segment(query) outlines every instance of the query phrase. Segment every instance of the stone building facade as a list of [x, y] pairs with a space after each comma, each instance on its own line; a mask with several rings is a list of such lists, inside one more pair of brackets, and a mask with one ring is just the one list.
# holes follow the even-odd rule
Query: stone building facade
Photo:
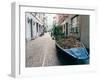
[[89, 48], [89, 15], [84, 15], [70, 14], [57, 14], [55, 20], [54, 18], [54, 22], [56, 25], [60, 25], [62, 29], [62, 33], [63, 32], [65, 36], [73, 35], [77, 37], [85, 46], [87, 48]]
[[25, 26], [26, 24], [25, 29], [25, 34], [26, 32], [25, 37], [26, 41], [31, 40], [37, 38], [37, 37], [42, 35], [44, 32], [44, 14], [42, 13], [32, 13], [29, 12], [25, 13], [25, 20], [26, 18], [25, 22]]

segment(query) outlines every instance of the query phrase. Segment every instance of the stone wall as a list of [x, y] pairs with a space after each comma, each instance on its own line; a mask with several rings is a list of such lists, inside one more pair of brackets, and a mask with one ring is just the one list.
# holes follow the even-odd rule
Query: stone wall
[[80, 20], [81, 21], [80, 24], [80, 28], [81, 32], [80, 30], [81, 34], [81, 38], [80, 36], [81, 42], [83, 42], [83, 43], [87, 49], [88, 47], [89, 49], [89, 15], [81, 15]]

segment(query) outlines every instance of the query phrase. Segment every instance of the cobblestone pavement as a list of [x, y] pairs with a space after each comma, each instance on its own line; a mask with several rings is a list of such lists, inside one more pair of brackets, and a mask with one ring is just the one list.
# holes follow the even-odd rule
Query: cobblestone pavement
[[55, 44], [55, 40], [52, 40], [52, 39], [49, 34], [50, 33], [45, 33], [43, 36], [39, 37], [34, 40], [33, 40], [26, 42], [26, 67], [34, 67], [47, 66], [51, 66], [60, 65], [60, 63], [57, 56], [56, 51]]

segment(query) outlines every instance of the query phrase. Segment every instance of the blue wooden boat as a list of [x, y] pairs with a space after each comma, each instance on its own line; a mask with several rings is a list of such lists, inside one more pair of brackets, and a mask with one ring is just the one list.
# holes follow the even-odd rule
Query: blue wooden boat
[[89, 59], [89, 55], [86, 49], [82, 43], [82, 47], [75, 48], [65, 49], [59, 46], [60, 45], [56, 43], [57, 51], [62, 54], [64, 55], [69, 59], [74, 59], [81, 60], [85, 60]]

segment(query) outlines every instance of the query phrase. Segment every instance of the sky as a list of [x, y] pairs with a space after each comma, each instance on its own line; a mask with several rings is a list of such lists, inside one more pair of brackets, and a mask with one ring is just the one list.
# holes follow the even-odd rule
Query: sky
[[57, 14], [45, 14], [45, 15], [47, 19], [48, 30], [52, 28], [53, 26], [53, 17]]

